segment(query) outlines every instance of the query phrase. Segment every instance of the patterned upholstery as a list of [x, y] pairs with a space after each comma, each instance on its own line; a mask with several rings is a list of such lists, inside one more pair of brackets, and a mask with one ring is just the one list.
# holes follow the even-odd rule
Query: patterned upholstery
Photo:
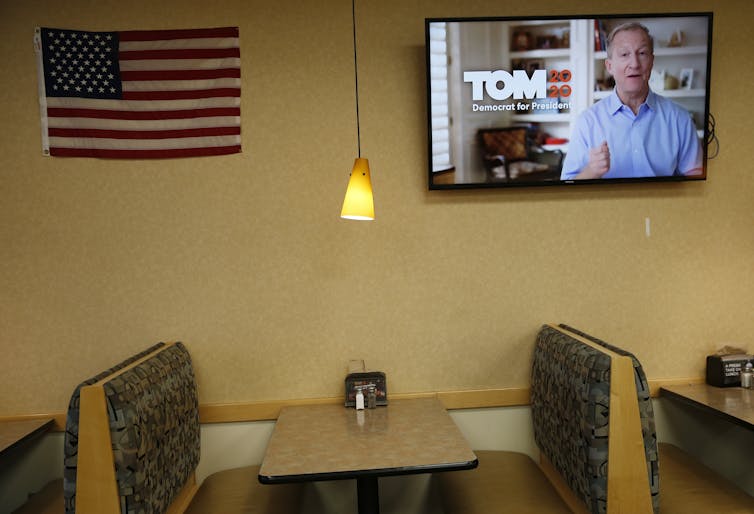
[[607, 493], [608, 422], [610, 383], [610, 357], [548, 326], [543, 326], [539, 333], [536, 342], [532, 367], [531, 390], [531, 405], [535, 440], [540, 449], [562, 476], [577, 497], [583, 500], [592, 514], [606, 513]]
[[77, 470], [78, 438], [80, 406], [80, 391], [82, 387], [94, 384], [163, 346], [164, 342], [160, 342], [87, 380], [79, 384], [75, 389], [70, 399], [67, 413], [66, 428], [64, 439], [64, 477], [63, 481], [65, 510], [65, 514], [73, 514], [75, 510], [75, 493]]
[[[577, 496], [583, 500], [592, 514], [605, 514], [607, 503], [607, 474], [609, 426], [610, 360], [609, 356], [549, 326], [543, 326], [537, 338], [532, 369], [531, 398], [535, 440], [542, 451], [560, 473]], [[659, 476], [657, 442], [652, 408], [647, 381], [638, 359], [628, 352], [565, 325], [560, 325], [565, 329], [617, 353], [631, 358], [634, 368], [647, 464], [648, 477], [654, 512], [659, 513]]]
[[651, 401], [649, 385], [640, 361], [631, 353], [611, 344], [564, 324], [560, 324], [562, 328], [581, 336], [614, 352], [630, 358], [633, 364], [639, 410], [641, 421], [648, 472], [650, 491], [652, 498], [654, 512], [658, 514], [660, 497], [659, 492], [659, 455], [652, 401]]
[[183, 344], [177, 343], [104, 384], [122, 514], [163, 514], [198, 465], [200, 450], [200, 432], [197, 389], [190, 357]]
[[[110, 430], [115, 470], [122, 514], [163, 514], [198, 465], [200, 449], [200, 432], [197, 389], [190, 357], [183, 343], [177, 343], [164, 349], [143, 362], [103, 383]], [[70, 403], [66, 430], [64, 495], [66, 514], [75, 514], [75, 495], [77, 460], [80, 388], [100, 381], [164, 345], [160, 343], [79, 385], [74, 392]]]

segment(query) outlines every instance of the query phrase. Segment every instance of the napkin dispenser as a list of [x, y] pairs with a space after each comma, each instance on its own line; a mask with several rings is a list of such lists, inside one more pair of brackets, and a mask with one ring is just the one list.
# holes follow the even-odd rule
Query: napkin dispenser
[[706, 382], [711, 385], [719, 387], [739, 386], [741, 383], [741, 373], [746, 363], [752, 360], [753, 356], [741, 353], [736, 354], [718, 355], [713, 355], [707, 356], [706, 363]]
[[374, 385], [375, 402], [377, 407], [387, 405], [387, 395], [386, 376], [384, 372], [374, 371], [366, 371], [364, 372], [352, 372], [347, 375], [345, 381], [345, 407], [355, 407], [357, 390], [364, 387]]

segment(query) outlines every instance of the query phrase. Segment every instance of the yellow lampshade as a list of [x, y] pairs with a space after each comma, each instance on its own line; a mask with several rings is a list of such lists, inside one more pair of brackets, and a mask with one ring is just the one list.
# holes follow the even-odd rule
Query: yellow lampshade
[[372, 188], [368, 160], [363, 158], [357, 158], [354, 163], [343, 204], [341, 213], [341, 217], [346, 219], [361, 220], [374, 220], [374, 210]]

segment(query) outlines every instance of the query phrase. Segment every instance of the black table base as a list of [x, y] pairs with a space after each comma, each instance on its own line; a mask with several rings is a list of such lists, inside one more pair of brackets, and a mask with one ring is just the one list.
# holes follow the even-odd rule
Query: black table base
[[378, 481], [378, 477], [373, 476], [371, 477], [360, 477], [357, 479], [358, 514], [379, 514], [379, 502]]

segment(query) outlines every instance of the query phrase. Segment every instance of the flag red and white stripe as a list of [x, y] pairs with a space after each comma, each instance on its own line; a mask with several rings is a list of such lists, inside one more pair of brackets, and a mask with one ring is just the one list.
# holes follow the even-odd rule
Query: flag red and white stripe
[[237, 27], [207, 29], [101, 32], [38, 28], [35, 35], [40, 83], [43, 151], [46, 155], [60, 156], [146, 159], [230, 154], [241, 151], [240, 126], [240, 93], [241, 89], [239, 36]]

